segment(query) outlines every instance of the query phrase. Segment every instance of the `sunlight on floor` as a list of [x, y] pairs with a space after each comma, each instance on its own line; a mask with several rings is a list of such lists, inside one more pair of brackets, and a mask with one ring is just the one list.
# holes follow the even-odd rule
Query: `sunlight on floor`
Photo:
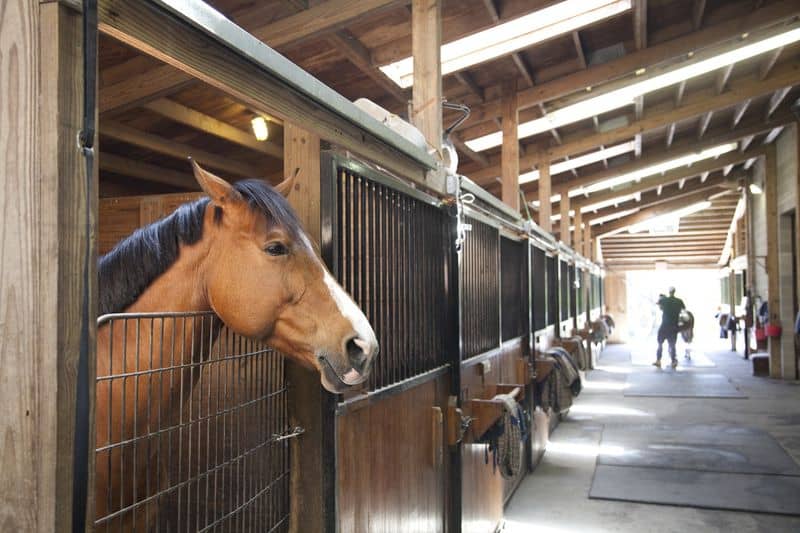
[[618, 366], [596, 365], [595, 370], [603, 371], [614, 374], [628, 374], [632, 372], [632, 368], [628, 366]]
[[506, 520], [503, 533], [574, 533], [579, 530], [582, 533], [599, 533], [609, 531], [606, 529], [585, 528], [585, 526], [571, 525], [561, 525], [559, 526], [542, 524], [538, 519], [534, 522], [522, 522], [514, 520]]
[[624, 407], [616, 405], [600, 404], [575, 404], [570, 409], [570, 414], [588, 414], [605, 415], [624, 416], [647, 417], [655, 416], [652, 413], [638, 409]]
[[625, 454], [625, 449], [621, 446], [614, 446], [594, 444], [588, 444], [571, 442], [549, 441], [546, 448], [546, 454], [553, 456], [568, 456], [591, 457], [596, 457], [600, 454], [615, 456], [619, 456]]
[[621, 391], [627, 389], [627, 383], [623, 382], [605, 381], [595, 381], [587, 379], [583, 383], [583, 389], [586, 390], [611, 391]]

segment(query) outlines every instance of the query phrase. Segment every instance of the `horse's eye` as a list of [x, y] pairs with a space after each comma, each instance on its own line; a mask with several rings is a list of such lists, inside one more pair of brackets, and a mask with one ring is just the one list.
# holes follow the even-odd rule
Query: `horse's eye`
[[268, 254], [274, 256], [279, 256], [288, 254], [288, 248], [284, 244], [277, 242], [271, 243], [264, 249]]

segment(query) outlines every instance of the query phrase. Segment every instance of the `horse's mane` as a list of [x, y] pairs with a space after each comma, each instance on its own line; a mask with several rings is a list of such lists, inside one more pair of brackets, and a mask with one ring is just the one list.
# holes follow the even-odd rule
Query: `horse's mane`
[[[98, 261], [99, 300], [99, 315], [122, 312], [135, 302], [150, 284], [177, 260], [181, 244], [190, 245], [199, 241], [203, 235], [204, 214], [209, 202], [207, 197], [194, 202], [183, 205], [165, 218], [137, 230], [118, 244]], [[284, 197], [262, 180], [243, 180], [233, 184], [233, 188], [239, 192], [248, 203], [250, 208], [265, 215], [269, 223], [280, 225], [297, 242], [305, 242], [299, 221]], [[218, 223], [222, 214], [221, 210], [215, 213], [214, 220]]]

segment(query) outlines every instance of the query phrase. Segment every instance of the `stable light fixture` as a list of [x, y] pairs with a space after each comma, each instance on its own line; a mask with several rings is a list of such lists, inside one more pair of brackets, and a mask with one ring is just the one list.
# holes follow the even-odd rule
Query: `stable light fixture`
[[592, 193], [642, 179], [649, 176], [668, 171], [683, 166], [687, 166], [706, 159], [714, 158], [737, 149], [739, 143], [733, 142], [721, 145], [696, 153], [688, 154], [677, 158], [653, 165], [589, 185], [585, 187], [577, 188], [569, 191], [569, 196], [574, 197]]
[[266, 119], [261, 116], [255, 116], [251, 121], [251, 125], [255, 138], [259, 141], [266, 141], [269, 136], [269, 131]]
[[752, 182], [749, 186], [749, 190], [751, 194], [755, 195], [759, 195], [763, 193], [763, 189], [757, 184]]
[[653, 217], [643, 222], [631, 226], [627, 229], [631, 234], [649, 231], [654, 228], [658, 228], [670, 225], [681, 218], [704, 210], [712, 205], [710, 201], [702, 201], [674, 211]]
[[[557, 109], [549, 111], [546, 116], [520, 124], [518, 128], [518, 137], [521, 139], [633, 104], [637, 97], [687, 80], [788, 45], [800, 41], [800, 28], [796, 25], [791, 29], [749, 44], [744, 44], [732, 50], [703, 59], [697, 59], [688, 64], [676, 67], [664, 73], [633, 83], [621, 88]], [[482, 151], [502, 144], [502, 132], [496, 132], [467, 141], [466, 145], [475, 151]]]
[[[632, 140], [628, 142], [620, 144], [550, 165], [550, 171], [551, 176], [585, 166], [620, 155], [634, 151], [636, 147], [636, 142]], [[519, 179], [520, 184], [538, 180], [540, 175], [538, 169], [527, 173], [520, 174]]]
[[[445, 75], [506, 55], [599, 21], [619, 14], [631, 8], [631, 0], [566, 0], [554, 5], [442, 45], [440, 49], [441, 73]], [[413, 85], [413, 57], [407, 57], [401, 60], [379, 67], [383, 73], [401, 87], [406, 88]]]

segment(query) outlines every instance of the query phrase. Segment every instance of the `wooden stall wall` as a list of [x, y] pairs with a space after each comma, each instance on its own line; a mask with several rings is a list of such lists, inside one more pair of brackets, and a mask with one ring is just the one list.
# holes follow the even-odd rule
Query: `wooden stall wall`
[[338, 416], [336, 429], [338, 530], [344, 532], [444, 531], [445, 525], [447, 465], [444, 437], [443, 416], [449, 391], [449, 377], [444, 375], [403, 392], [384, 398], [379, 401], [346, 411]]
[[627, 285], [625, 272], [609, 272], [607, 276], [603, 279], [605, 286], [605, 293], [607, 297], [606, 305], [607, 311], [613, 318], [615, 322], [615, 327], [609, 339], [609, 342], [621, 343], [627, 341]]

